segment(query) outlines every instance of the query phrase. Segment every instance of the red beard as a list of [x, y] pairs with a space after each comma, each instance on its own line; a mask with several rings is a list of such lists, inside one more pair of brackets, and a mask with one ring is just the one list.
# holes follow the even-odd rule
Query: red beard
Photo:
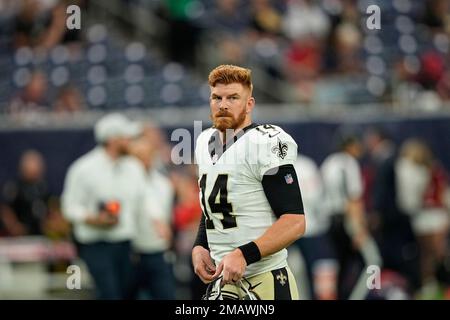
[[213, 117], [214, 126], [220, 131], [225, 133], [225, 130], [230, 129], [236, 130], [245, 120], [246, 115], [245, 110], [245, 109], [238, 115], [237, 119], [234, 118], [232, 114], [227, 111], [220, 111], [216, 113]]

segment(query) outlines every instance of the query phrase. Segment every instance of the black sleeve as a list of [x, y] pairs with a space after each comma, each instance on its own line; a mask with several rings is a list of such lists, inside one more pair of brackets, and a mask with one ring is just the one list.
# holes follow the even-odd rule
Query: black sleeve
[[282, 215], [287, 213], [296, 214], [304, 214], [303, 204], [298, 180], [295, 169], [292, 164], [284, 165], [270, 170], [265, 173], [262, 180], [262, 183], [265, 194], [274, 213], [278, 218]]
[[199, 226], [196, 239], [194, 245], [194, 247], [199, 245], [203, 247], [208, 250], [209, 250], [209, 246], [208, 244], [206, 230], [205, 217], [202, 213], [202, 215]]

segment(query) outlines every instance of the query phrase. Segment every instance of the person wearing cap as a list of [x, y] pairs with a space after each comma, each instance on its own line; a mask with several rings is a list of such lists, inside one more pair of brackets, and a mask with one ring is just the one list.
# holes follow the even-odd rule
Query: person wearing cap
[[127, 299], [132, 281], [131, 246], [131, 241], [135, 232], [135, 220], [140, 211], [146, 210], [145, 181], [145, 171], [136, 158], [127, 155], [130, 140], [140, 134], [140, 129], [138, 124], [131, 121], [121, 114], [114, 113], [105, 116], [96, 123], [94, 130], [97, 146], [92, 150], [75, 161], [68, 170], [65, 180], [62, 198], [62, 207], [64, 216], [72, 223], [75, 241], [78, 245], [78, 253], [80, 257], [86, 264], [95, 284], [97, 299]]

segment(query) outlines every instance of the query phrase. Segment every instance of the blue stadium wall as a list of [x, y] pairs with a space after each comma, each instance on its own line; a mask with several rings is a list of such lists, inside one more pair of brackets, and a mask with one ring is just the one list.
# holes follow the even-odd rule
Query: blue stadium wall
[[[383, 128], [397, 144], [410, 137], [418, 137], [426, 141], [431, 147], [437, 158], [441, 160], [442, 164], [450, 171], [450, 116], [441, 116], [416, 119], [400, 119], [360, 121], [352, 121], [344, 124], [337, 121], [315, 121], [280, 123], [274, 123], [282, 127], [293, 136], [299, 146], [299, 152], [312, 157], [319, 165], [326, 156], [334, 150], [337, 134], [345, 128], [345, 132], [361, 133], [371, 126], [377, 126]], [[67, 169], [72, 162], [95, 146], [92, 129], [62, 129], [34, 130], [24, 129], [22, 130], [0, 131], [0, 187], [7, 181], [16, 177], [18, 161], [22, 152], [27, 149], [36, 149], [44, 155], [47, 165], [47, 176], [51, 193], [56, 195], [60, 194], [63, 186], [64, 178]], [[176, 128], [165, 127], [169, 140], [171, 132]], [[193, 128], [186, 128], [192, 132]]]

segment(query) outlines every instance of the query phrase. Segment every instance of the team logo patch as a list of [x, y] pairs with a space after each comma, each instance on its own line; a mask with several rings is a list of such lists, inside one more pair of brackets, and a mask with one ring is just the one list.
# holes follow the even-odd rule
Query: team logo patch
[[280, 269], [280, 273], [276, 276], [276, 278], [283, 287], [286, 283], [287, 277], [283, 274], [281, 270]]
[[291, 184], [295, 181], [294, 180], [291, 174], [288, 174], [284, 177], [287, 184]]
[[285, 143], [283, 143], [279, 138], [278, 141], [277, 145], [272, 148], [272, 152], [278, 154], [276, 155], [282, 159], [284, 159], [287, 154], [288, 149], [288, 145]]

